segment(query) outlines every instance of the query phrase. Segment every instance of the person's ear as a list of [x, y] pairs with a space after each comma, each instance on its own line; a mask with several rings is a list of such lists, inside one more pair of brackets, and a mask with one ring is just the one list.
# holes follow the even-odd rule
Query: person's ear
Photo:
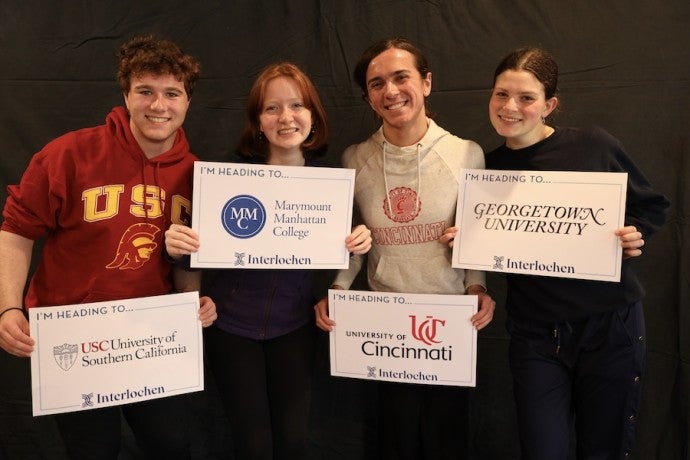
[[425, 97], [429, 96], [432, 88], [432, 73], [428, 72], [426, 76], [423, 80], [423, 84], [424, 88], [423, 93]]
[[557, 107], [559, 102], [557, 98], [557, 97], [554, 96], [546, 101], [545, 106], [545, 110], [541, 117], [545, 118], [548, 117], [556, 108]]

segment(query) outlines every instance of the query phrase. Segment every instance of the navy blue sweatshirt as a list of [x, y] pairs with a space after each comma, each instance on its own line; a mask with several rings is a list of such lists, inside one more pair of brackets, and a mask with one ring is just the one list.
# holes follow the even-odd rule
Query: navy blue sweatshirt
[[[258, 340], [266, 340], [287, 334], [314, 320], [313, 306], [316, 302], [313, 291], [312, 275], [310, 270], [285, 269], [226, 269], [218, 271], [207, 293], [216, 303], [218, 317], [213, 325], [224, 331], [247, 338]], [[305, 166], [324, 166], [319, 162], [308, 158]]]
[[[642, 234], [645, 241], [664, 224], [669, 202], [664, 196], [654, 191], [649, 182], [625, 152], [618, 140], [600, 128], [558, 128], [551, 136], [529, 147], [513, 150], [503, 145], [486, 155], [486, 169], [511, 170], [557, 171], [628, 172], [625, 219], [625, 226], [634, 225]], [[508, 291], [506, 304], [509, 314], [519, 318], [551, 322], [577, 320], [593, 314], [615, 309], [639, 300], [644, 296], [644, 290], [631, 266], [632, 259], [622, 261], [621, 282], [611, 282], [513, 274], [507, 274]]]

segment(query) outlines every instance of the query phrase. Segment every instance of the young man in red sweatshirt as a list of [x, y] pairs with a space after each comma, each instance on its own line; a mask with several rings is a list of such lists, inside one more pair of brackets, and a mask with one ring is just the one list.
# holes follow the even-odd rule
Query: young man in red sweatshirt
[[[23, 308], [115, 300], [199, 290], [200, 272], [187, 271], [171, 264], [164, 257], [164, 231], [173, 223], [190, 223], [192, 172], [196, 157], [191, 153], [182, 126], [200, 70], [199, 63], [173, 43], [150, 36], [141, 36], [128, 41], [119, 50], [118, 82], [123, 92], [125, 107], [115, 107], [106, 118], [105, 124], [68, 133], [52, 141], [33, 157], [19, 184], [9, 186], [0, 237], [0, 345], [6, 352], [19, 357], [29, 357], [35, 346]], [[143, 450], [149, 458], [189, 459], [189, 439], [186, 433], [183, 397], [170, 397], [121, 406], [56, 415], [56, 419], [70, 458], [116, 459], [120, 448], [120, 413], [125, 416]], [[43, 237], [43, 251], [23, 302], [23, 291], [29, 272], [34, 242]], [[215, 306], [209, 298], [202, 298], [199, 319], [204, 327], [210, 325], [216, 317]]]

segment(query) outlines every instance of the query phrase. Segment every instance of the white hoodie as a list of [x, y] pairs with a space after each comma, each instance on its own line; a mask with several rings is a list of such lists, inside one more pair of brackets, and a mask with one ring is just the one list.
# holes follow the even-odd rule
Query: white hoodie
[[[448, 246], [440, 243], [438, 239], [446, 228], [454, 225], [458, 188], [458, 180], [461, 168], [484, 168], [484, 157], [481, 148], [474, 142], [458, 138], [437, 125], [433, 120], [429, 120], [429, 127], [423, 138], [414, 145], [403, 147], [392, 145], [385, 139], [381, 128], [364, 142], [348, 147], [343, 154], [343, 167], [356, 169], [354, 200], [361, 221], [372, 230], [373, 245], [368, 254], [368, 283], [371, 290], [389, 292], [447, 294], [464, 294], [467, 286], [476, 284], [485, 286], [484, 272], [451, 268], [451, 251]], [[339, 271], [334, 283], [346, 289], [350, 287], [361, 267], [364, 256], [352, 256], [349, 269]]]

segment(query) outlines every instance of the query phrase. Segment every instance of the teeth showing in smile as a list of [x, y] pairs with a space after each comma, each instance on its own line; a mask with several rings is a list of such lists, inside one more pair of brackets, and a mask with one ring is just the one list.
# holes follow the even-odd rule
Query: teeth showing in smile
[[501, 116], [501, 119], [507, 122], [517, 122], [521, 120], [518, 118], [514, 118], [503, 116]]
[[398, 109], [402, 107], [406, 104], [406, 101], [403, 101], [392, 105], [386, 106], [387, 110], [394, 110]]
[[169, 121], [169, 118], [163, 117], [158, 117], [148, 116], [147, 119], [152, 122], [157, 123], [163, 123]]
[[291, 128], [287, 129], [282, 129], [278, 130], [278, 134], [282, 135], [287, 134], [295, 133], [299, 131], [298, 130], [297, 128]]

